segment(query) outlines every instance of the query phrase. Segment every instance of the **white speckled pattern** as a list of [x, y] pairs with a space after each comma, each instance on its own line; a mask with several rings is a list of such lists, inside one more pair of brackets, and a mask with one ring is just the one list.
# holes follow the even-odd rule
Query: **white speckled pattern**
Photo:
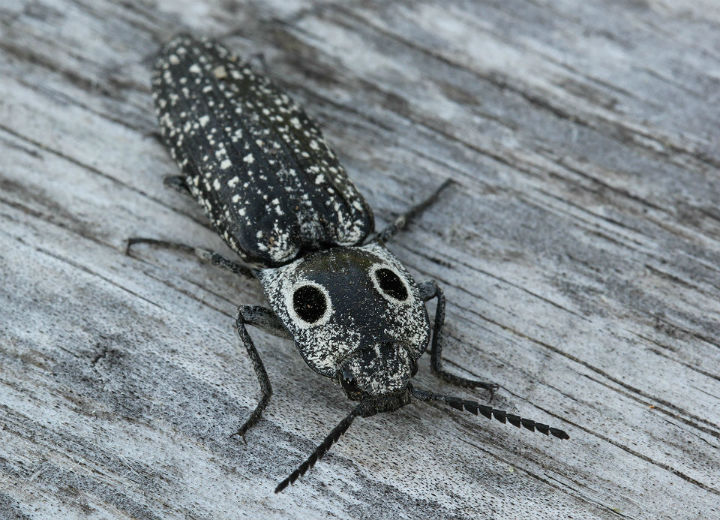
[[[333, 377], [342, 363], [362, 350], [372, 350], [391, 343], [394, 349], [393, 360], [402, 365], [398, 370], [377, 370], [382, 367], [372, 365], [387, 361], [388, 356], [379, 354], [364, 367], [374, 373], [367, 381], [368, 390], [394, 390], [402, 387], [401, 383], [408, 377], [410, 363], [422, 355], [430, 339], [430, 327], [426, 310], [414, 281], [402, 264], [382, 245], [373, 243], [358, 247], [340, 247], [314, 253], [279, 268], [271, 268], [260, 271], [259, 278], [272, 309], [280, 318], [295, 340], [297, 346], [309, 366], [321, 374]], [[329, 297], [327, 317], [312, 325], [303, 322], [291, 308], [293, 291], [304, 284], [321, 285]], [[384, 295], [370, 274], [379, 267], [385, 267], [399, 275], [409, 292], [404, 302]]]
[[332, 151], [325, 142], [319, 129], [293, 101], [264, 77], [257, 74], [217, 43], [181, 35], [168, 42], [156, 61], [153, 79], [153, 95], [162, 132], [174, 158], [184, 173], [188, 188], [201, 205], [226, 243], [248, 263], [261, 267], [282, 265], [292, 261], [301, 253], [339, 245], [358, 245], [373, 229], [372, 211], [349, 179]]

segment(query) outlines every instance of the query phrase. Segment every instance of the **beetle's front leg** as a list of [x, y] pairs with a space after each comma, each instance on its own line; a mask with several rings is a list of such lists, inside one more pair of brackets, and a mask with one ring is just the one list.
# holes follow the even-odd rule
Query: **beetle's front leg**
[[236, 328], [239, 336], [249, 355], [261, 389], [261, 397], [259, 403], [245, 422], [235, 434], [244, 438], [246, 431], [258, 422], [272, 394], [272, 388], [268, 376], [258, 352], [245, 326], [247, 324], [257, 326], [277, 336], [289, 338], [289, 334], [275, 314], [269, 309], [258, 306], [243, 306], [238, 309], [238, 316], [236, 320]]
[[261, 329], [275, 336], [285, 339], [292, 339], [292, 335], [290, 334], [276, 314], [271, 309], [261, 306], [252, 306], [246, 305], [239, 308], [239, 313], [242, 313], [243, 320], [245, 324], [252, 325]]
[[445, 381], [454, 385], [463, 387], [472, 388], [480, 387], [493, 392], [500, 386], [494, 383], [472, 380], [447, 372], [443, 367], [441, 333], [445, 317], [445, 298], [442, 290], [434, 279], [423, 283], [419, 285], [420, 295], [422, 299], [426, 302], [433, 298], [437, 298], [437, 303], [433, 335], [431, 346], [431, 369], [436, 375]]

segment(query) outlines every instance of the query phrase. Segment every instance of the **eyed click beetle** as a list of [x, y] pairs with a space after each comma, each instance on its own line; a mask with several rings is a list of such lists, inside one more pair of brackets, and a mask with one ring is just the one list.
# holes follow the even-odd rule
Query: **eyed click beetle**
[[[496, 390], [495, 384], [462, 378], [443, 369], [441, 331], [444, 321], [445, 299], [436, 281], [418, 283], [384, 244], [435, 201], [448, 182], [381, 231], [375, 233], [373, 212], [346, 174], [315, 123], [285, 93], [214, 42], [180, 34], [163, 47], [155, 64], [152, 82], [153, 97], [164, 140], [183, 175], [166, 178], [166, 183], [191, 195], [201, 204], [215, 229], [242, 261], [237, 263], [209, 250], [150, 238], [129, 238], [128, 249], [139, 242], [181, 250], [241, 275], [258, 279], [271, 307], [240, 306], [235, 329], [252, 362], [261, 388], [261, 400], [236, 434], [243, 436], [259, 419], [273, 391], [261, 359], [245, 327], [250, 324], [294, 341], [305, 362], [316, 372], [337, 381], [349, 399], [359, 404], [337, 425], [306, 460], [274, 489], [278, 493], [306, 472], [350, 426], [354, 419], [397, 410], [413, 400], [441, 401], [452, 407], [566, 440], [568, 433], [482, 404], [417, 388], [410, 382], [417, 371], [417, 361], [429, 345], [432, 371], [443, 380], [462, 387]], [[438, 300], [432, 328], [424, 302]]]

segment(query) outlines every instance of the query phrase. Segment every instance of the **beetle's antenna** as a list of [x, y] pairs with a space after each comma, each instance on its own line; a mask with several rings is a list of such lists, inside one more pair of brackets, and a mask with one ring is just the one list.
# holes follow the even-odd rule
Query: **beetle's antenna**
[[283, 491], [289, 484], [293, 483], [317, 462], [329, 449], [348, 429], [356, 417], [367, 414], [367, 407], [366, 403], [361, 403], [333, 429], [330, 433], [306, 460], [294, 471], [275, 488], [275, 494]]
[[456, 397], [439, 394], [424, 390], [416, 389], [411, 386], [410, 391], [413, 396], [422, 401], [441, 401], [460, 411], [465, 410], [477, 415], [479, 413], [489, 419], [494, 418], [500, 422], [504, 423], [508, 422], [518, 428], [523, 427], [531, 431], [537, 431], [546, 435], [551, 435], [560, 439], [569, 439], [569, 435], [565, 431], [512, 414], [481, 404]]

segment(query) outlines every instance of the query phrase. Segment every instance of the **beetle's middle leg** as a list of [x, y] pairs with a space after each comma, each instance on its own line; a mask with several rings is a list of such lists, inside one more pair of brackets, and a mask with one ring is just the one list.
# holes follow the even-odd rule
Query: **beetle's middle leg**
[[246, 277], [253, 278], [253, 271], [247, 266], [231, 260], [227, 259], [218, 253], [208, 249], [190, 246], [185, 244], [149, 238], [139, 237], [132, 237], [128, 239], [125, 253], [130, 257], [131, 249], [135, 244], [149, 244], [194, 255], [201, 260], [212, 264], [229, 271]]
[[284, 337], [291, 337], [273, 311], [264, 307], [256, 306], [243, 306], [238, 309], [238, 316], [236, 320], [236, 330], [250, 358], [260, 386], [261, 394], [260, 400], [250, 416], [235, 434], [243, 438], [248, 429], [258, 422], [272, 394], [271, 384], [259, 354], [249, 334], [246, 329], [245, 325], [255, 325], [277, 336]]
[[426, 209], [434, 203], [438, 198], [441, 192], [453, 182], [451, 179], [447, 179], [428, 197], [416, 205], [411, 207], [407, 211], [396, 218], [394, 222], [385, 228], [376, 235], [375, 240], [381, 243], [385, 243], [397, 233], [406, 227], [409, 222], [421, 214]]
[[437, 305], [435, 315], [435, 320], [431, 348], [431, 369], [436, 375], [445, 381], [454, 385], [463, 387], [472, 388], [480, 387], [493, 392], [500, 386], [495, 383], [474, 380], [455, 375], [443, 369], [441, 332], [444, 324], [445, 312], [445, 298], [442, 290], [435, 281], [428, 281], [419, 285], [421, 299], [426, 302], [433, 298], [437, 298]]

